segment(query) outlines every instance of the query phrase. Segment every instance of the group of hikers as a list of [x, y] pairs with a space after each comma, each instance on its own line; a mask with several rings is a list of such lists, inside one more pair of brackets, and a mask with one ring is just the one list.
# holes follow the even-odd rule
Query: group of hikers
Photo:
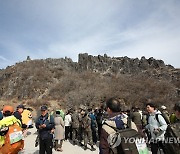
[[[137, 107], [132, 107], [131, 110], [123, 111], [120, 109], [124, 108], [118, 98], [110, 98], [99, 108], [92, 108], [81, 105], [77, 108], [71, 108], [66, 111], [54, 109], [53, 111], [49, 111], [48, 106], [44, 105], [40, 107], [40, 115], [38, 115], [35, 121], [35, 126], [37, 129], [37, 137], [35, 141], [35, 146], [39, 146], [39, 154], [52, 154], [53, 147], [56, 151], [63, 152], [63, 142], [69, 141], [73, 145], [81, 146], [85, 150], [95, 151], [95, 145], [99, 147], [99, 154], [148, 154], [150, 148], [152, 153], [153, 154], [161, 153], [168, 154], [180, 154], [180, 102], [176, 103], [172, 109], [173, 113], [170, 115], [165, 106], [163, 105], [158, 109], [157, 104], [150, 102], [145, 105], [145, 109], [142, 111]], [[5, 105], [0, 113], [0, 154], [16, 154], [24, 148], [24, 142], [23, 138], [27, 135], [26, 133], [29, 128], [32, 128], [32, 122], [23, 120], [23, 113], [25, 109], [23, 105], [18, 105], [16, 112], [12, 106]], [[28, 118], [32, 120], [32, 115], [28, 114]]]

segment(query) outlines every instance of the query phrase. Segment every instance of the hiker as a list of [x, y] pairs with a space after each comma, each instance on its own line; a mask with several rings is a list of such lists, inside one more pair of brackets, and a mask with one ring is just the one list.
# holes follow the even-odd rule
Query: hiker
[[136, 124], [138, 131], [138, 132], [142, 134], [143, 137], [144, 135], [144, 133], [142, 131], [142, 125], [141, 114], [139, 112], [139, 108], [138, 107], [134, 107], [133, 110], [134, 111], [130, 113], [130, 117], [135, 124]]
[[72, 121], [70, 111], [67, 111], [67, 114], [65, 116], [65, 121], [64, 119], [65, 127], [65, 140], [69, 139], [67, 138], [72, 139], [72, 135], [71, 126]]
[[160, 109], [161, 112], [166, 121], [167, 124], [170, 124], [170, 116], [168, 111], [167, 110], [166, 106], [162, 105]]
[[3, 118], [3, 114], [1, 110], [0, 112], [0, 120], [4, 119]]
[[144, 127], [150, 131], [151, 138], [150, 141], [152, 154], [157, 154], [159, 149], [162, 148], [164, 152], [164, 148], [162, 143], [164, 140], [164, 135], [167, 128], [167, 124], [161, 113], [161, 112], [156, 110], [156, 107], [154, 103], [147, 103], [146, 106], [147, 112], [148, 110], [149, 116], [147, 122], [148, 123], [146, 127]]
[[103, 117], [103, 113], [102, 109], [99, 109], [97, 114], [96, 117], [98, 128], [98, 140], [99, 140], [101, 133], [102, 125]]
[[63, 110], [61, 109], [57, 109], [56, 107], [50, 112], [50, 116], [51, 114], [54, 118], [56, 115], [56, 111], [60, 111], [60, 115], [63, 119], [64, 121], [65, 115], [65, 114]]
[[62, 152], [63, 150], [62, 151], [62, 146], [64, 138], [64, 122], [60, 114], [60, 111], [58, 110], [57, 109], [56, 114], [54, 119], [55, 125], [55, 129], [54, 133], [55, 139], [55, 150], [58, 151]]
[[38, 130], [39, 138], [39, 150], [40, 148], [39, 154], [45, 154], [45, 151], [48, 154], [52, 154], [53, 143], [52, 139], [53, 140], [54, 121], [54, 120], [53, 116], [48, 114], [48, 110], [47, 106], [43, 105], [42, 107], [41, 105], [41, 114], [38, 118], [35, 125]]
[[82, 120], [82, 116], [84, 116], [80, 113], [84, 110], [85, 110], [86, 107], [82, 105], [80, 105], [78, 112], [78, 119], [79, 123], [78, 134], [78, 138], [79, 146], [83, 146], [82, 142], [83, 138], [83, 133]]
[[165, 134], [165, 138], [167, 141], [171, 141], [170, 142], [166, 142], [165, 145], [166, 150], [165, 154], [180, 154], [180, 143], [176, 141], [178, 141], [180, 137], [180, 102], [176, 103], [173, 109], [175, 113], [176, 117], [176, 121], [173, 121], [175, 122], [169, 125], [168, 126], [168, 127]]
[[175, 113], [177, 119], [176, 119], [175, 123], [178, 123], [179, 125], [180, 121], [180, 102], [176, 103], [173, 109], [174, 109]]
[[[115, 133], [115, 130], [110, 127], [112, 127], [116, 128], [120, 130], [125, 129], [128, 123], [128, 121], [126, 117], [122, 114], [121, 113], [121, 105], [118, 99], [114, 98], [110, 98], [106, 103], [106, 109], [109, 117], [105, 121], [102, 127], [100, 139], [100, 144], [99, 146], [100, 154], [110, 154], [114, 153], [115, 154], [120, 153], [124, 153], [123, 149], [112, 149], [110, 146], [109, 141], [108, 143], [109, 136], [111, 133]], [[132, 129], [137, 131], [137, 129], [136, 125], [132, 122], [130, 123], [132, 128]], [[120, 145], [120, 141], [118, 138], [117, 143], [118, 141]], [[109, 125], [106, 125], [107, 124]]]
[[97, 142], [97, 137], [98, 139], [97, 133], [98, 135], [97, 128], [97, 123], [95, 115], [93, 111], [91, 110], [93, 109], [88, 109], [89, 113], [89, 116], [91, 120], [91, 129], [92, 133], [93, 143], [96, 144]]
[[72, 137], [73, 145], [74, 145], [78, 144], [79, 140], [78, 141], [79, 137], [79, 117], [78, 110], [75, 110], [74, 108], [73, 113], [71, 119], [72, 117]]
[[91, 151], [95, 151], [96, 150], [93, 146], [92, 134], [91, 125], [91, 120], [89, 116], [88, 115], [87, 110], [83, 109], [81, 112], [82, 118], [82, 124], [83, 134], [84, 146], [84, 150], [87, 150], [87, 144], [89, 143], [91, 147]]
[[14, 116], [21, 121], [23, 130], [24, 130], [28, 127], [27, 126], [26, 124], [23, 124], [22, 119], [22, 114], [25, 108], [24, 105], [20, 104], [21, 105], [18, 105], [15, 112], [14, 111]]
[[21, 123], [19, 119], [18, 119], [13, 115], [14, 109], [12, 106], [6, 105], [5, 105], [3, 109], [3, 118], [4, 119], [0, 120], [0, 153], [3, 154], [16, 154], [24, 148], [24, 142], [22, 132]]

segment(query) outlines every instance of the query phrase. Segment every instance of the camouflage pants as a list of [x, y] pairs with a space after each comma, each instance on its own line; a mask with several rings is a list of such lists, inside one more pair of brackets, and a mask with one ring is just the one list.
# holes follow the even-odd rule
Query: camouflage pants
[[72, 128], [72, 141], [76, 142], [78, 139], [78, 134], [79, 136], [78, 132], [78, 128]]
[[85, 131], [84, 129], [83, 133], [84, 145], [85, 146], [87, 146], [88, 142], [91, 146], [93, 145], [92, 136], [92, 132], [90, 131]]

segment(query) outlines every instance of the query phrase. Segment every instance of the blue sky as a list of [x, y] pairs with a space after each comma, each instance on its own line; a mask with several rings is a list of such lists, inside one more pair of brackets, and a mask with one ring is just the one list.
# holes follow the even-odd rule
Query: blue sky
[[147, 58], [152, 57], [164, 60], [165, 64], [170, 64], [177, 68], [180, 68], [180, 1], [178, 0], [0, 0], [0, 68], [4, 68], [8, 66], [24, 60], [29, 56], [33, 59], [56, 58], [71, 57], [73, 61], [77, 61], [79, 53], [88, 53], [92, 55], [104, 54], [105, 53], [109, 56], [121, 57], [126, 56], [133, 58], [145, 56]]

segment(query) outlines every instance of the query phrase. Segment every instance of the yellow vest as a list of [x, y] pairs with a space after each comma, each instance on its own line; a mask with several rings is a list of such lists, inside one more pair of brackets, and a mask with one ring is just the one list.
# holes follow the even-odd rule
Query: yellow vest
[[[14, 124], [15, 123], [17, 123], [20, 127], [21, 125], [21, 124], [20, 120], [16, 118], [12, 115], [12, 116], [5, 117], [1, 120], [0, 121], [0, 129], [4, 127], [7, 127]], [[0, 148], [4, 143], [4, 136], [0, 136]]]

